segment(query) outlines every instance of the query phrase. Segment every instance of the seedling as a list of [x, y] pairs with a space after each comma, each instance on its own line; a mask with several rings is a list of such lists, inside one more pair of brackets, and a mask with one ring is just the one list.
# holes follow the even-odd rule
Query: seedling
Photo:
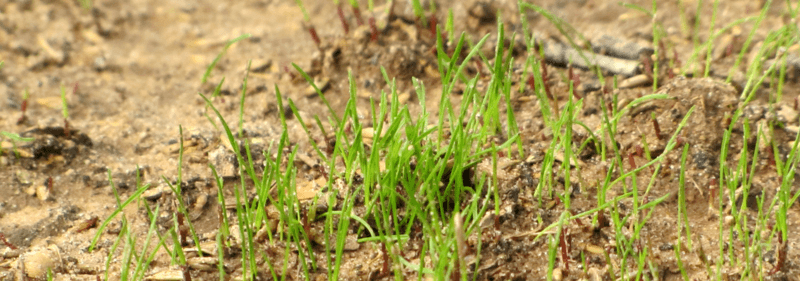
[[[34, 138], [26, 138], [22, 137], [17, 134], [4, 131], [3, 130], [0, 134], [3, 138], [7, 138], [11, 141], [12, 147], [13, 152], [14, 152], [16, 157], [19, 158], [19, 153], [17, 150], [17, 142], [30, 142], [34, 140]], [[0, 156], [3, 152], [1, 146], [0, 148]]]
[[[70, 132], [68, 119], [69, 115], [68, 110], [68, 106], [66, 98], [66, 90], [62, 83], [61, 88], [62, 110], [62, 114], [64, 118], [64, 134], [66, 138], [70, 138]], [[77, 90], [78, 85], [76, 82], [74, 90]]]
[[318, 48], [321, 46], [321, 42], [315, 28], [311, 23], [310, 18], [302, 2], [302, 0], [296, 0], [296, 2], [299, 8], [300, 8], [303, 15], [304, 23], [310, 35]]
[[787, 259], [788, 247], [788, 242], [783, 239], [783, 235], [779, 232], [777, 236], [778, 238], [777, 260], [774, 269], [768, 275], [772, 275], [778, 272], [782, 271]]
[[371, 35], [371, 40], [372, 42], [376, 42], [378, 37], [378, 31], [376, 21], [373, 15], [369, 19], [369, 24], [372, 32]]
[[425, 16], [424, 14], [424, 10], [419, 0], [413, 0], [412, 3], [413, 8], [415, 16], [417, 17], [417, 21], [424, 25], [426, 24]]
[[564, 265], [564, 275], [568, 274], [569, 270], [569, 266], [568, 247], [566, 229], [562, 229], [560, 232], [559, 238], [559, 242], [561, 250], [561, 258]]
[[360, 8], [358, 2], [355, 0], [349, 0], [353, 14], [357, 17], [356, 18], [358, 26], [362, 26], [364, 23], [363, 18], [361, 14]]
[[237, 42], [250, 37], [252, 34], [244, 34], [227, 42], [221, 51], [207, 68], [201, 80], [202, 84], [206, 83], [209, 77], [211, 72], [221, 58], [232, 45]]
[[27, 88], [26, 88], [23, 95], [23, 98], [21, 106], [21, 115], [17, 122], [17, 125], [24, 123], [27, 119], [26, 115], [25, 115], [27, 107], [29, 96], [29, 92]]
[[372, 15], [373, 7], [373, 0], [369, 0], [368, 3], [368, 10], [369, 10], [371, 14], [369, 20], [369, 24], [372, 32], [371, 35], [371, 41], [373, 42], [377, 42], [378, 32], [376, 21], [374, 15], [373, 13]]
[[344, 15], [343, 9], [341, 4], [338, 0], [334, 0], [334, 2], [337, 7], [337, 13], [338, 15], [344, 31], [346, 34], [349, 33], [349, 25]]

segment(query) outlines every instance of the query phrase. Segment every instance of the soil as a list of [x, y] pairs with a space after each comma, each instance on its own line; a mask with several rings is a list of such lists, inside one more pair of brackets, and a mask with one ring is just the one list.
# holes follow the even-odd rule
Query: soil
[[[217, 186], [207, 165], [214, 164], [227, 184], [238, 182], [235, 161], [217, 124], [210, 123], [201, 93], [210, 96], [223, 76], [226, 80], [213, 102], [236, 131], [241, 87], [251, 60], [247, 83], [243, 135], [252, 141], [255, 152], [265, 148], [282, 133], [274, 88], [293, 101], [317, 142], [324, 143], [324, 136], [311, 121], [315, 115], [326, 121], [330, 111], [291, 65], [295, 63], [313, 77], [336, 113], [341, 115], [348, 100], [349, 73], [358, 88], [359, 112], [367, 119], [369, 98], [377, 98], [388, 89], [380, 68], [396, 79], [401, 102], [420, 113], [411, 78], [419, 79], [428, 91], [427, 108], [435, 109], [441, 90], [433, 32], [417, 21], [408, 3], [398, 3], [391, 17], [382, 5], [361, 14], [374, 15], [381, 32], [374, 42], [368, 24], [361, 26], [349, 8], [344, 11], [351, 30], [345, 34], [332, 1], [304, 0], [321, 42], [318, 47], [306, 31], [308, 26], [294, 1], [96, 1], [88, 11], [74, 1], [4, 1], [0, 7], [0, 90], [0, 130], [35, 139], [19, 146], [19, 155], [10, 154], [11, 143], [5, 139], [0, 157], [0, 231], [8, 241], [0, 246], [0, 281], [43, 277], [49, 266], [57, 280], [93, 280], [103, 276], [106, 259], [121, 228], [118, 218], [102, 232], [96, 251], [87, 251], [99, 224], [117, 208], [117, 192], [123, 200], [135, 192], [138, 183], [151, 185], [144, 196], [152, 206], [160, 206], [159, 231], [172, 227], [175, 199], [166, 182], [181, 185], [195, 227], [203, 242], [212, 242], [218, 226]], [[679, 138], [692, 146], [688, 155], [686, 206], [693, 237], [712, 261], [718, 260], [719, 218], [710, 203], [716, 190], [723, 126], [737, 105], [744, 84], [744, 66], [733, 70], [733, 83], [724, 82], [753, 25], [749, 22], [722, 34], [712, 52], [711, 78], [672, 77], [668, 68], [661, 68], [658, 92], [672, 97], [640, 104], [621, 117], [615, 139], [628, 171], [648, 162], [642, 150], [655, 157], [669, 149], [664, 146], [690, 108], [695, 108]], [[482, 230], [481, 263], [469, 269], [481, 280], [541, 280], [547, 275], [547, 243], [534, 235], [559, 218], [565, 207], [552, 197], [543, 206], [534, 195], [542, 166], [542, 155], [552, 137], [543, 122], [541, 108], [528, 87], [512, 97], [526, 157], [511, 156], [500, 190], [502, 202], [497, 225]], [[536, 2], [593, 41], [604, 34], [652, 49], [652, 19], [644, 13], [618, 5], [616, 1], [540, 1]], [[436, 1], [439, 11], [453, 10], [456, 35], [464, 31], [472, 42], [491, 34], [482, 50], [490, 57], [497, 40], [497, 12], [504, 23], [508, 42], [515, 42], [515, 69], [523, 70], [526, 53], [516, 1]], [[734, 130], [730, 150], [739, 152], [744, 144], [754, 147], [756, 130], [774, 120], [782, 123], [771, 136], [782, 158], [788, 154], [797, 131], [798, 76], [791, 70], [780, 101], [768, 107], [776, 83], [765, 82], [746, 112], [752, 133]], [[595, 249], [609, 249], [616, 268], [621, 260], [613, 248], [614, 228], [594, 225], [584, 217], [567, 228], [569, 235], [568, 265], [559, 257], [556, 274], [566, 280], [609, 280], [606, 258]], [[675, 257], [678, 200], [675, 194], [659, 204], [640, 235], [639, 249], [646, 248], [658, 272], [645, 271], [661, 280], [682, 279]], [[688, 62], [692, 52], [692, 35], [685, 23], [700, 17], [699, 42], [707, 38], [712, 1], [703, 1], [702, 13], [694, 14], [697, 1], [667, 1], [658, 4], [658, 22], [664, 27], [667, 55], [658, 58], [663, 63]], [[597, 207], [596, 192], [611, 165], [591, 145], [581, 153], [577, 173], [571, 173], [572, 202], [569, 213], [577, 214]], [[765, 275], [771, 280], [794, 280], [800, 273], [800, 236], [800, 207], [789, 207], [787, 257], [782, 262], [777, 249], [765, 249], [766, 271], [783, 264], [777, 272]], [[384, 265], [376, 245], [349, 243], [341, 278], [346, 280], [393, 279], [379, 274]], [[306, 201], [319, 191], [320, 173], [311, 169], [317, 162], [297, 118], [288, 118], [290, 141], [301, 149], [298, 197]], [[599, 128], [601, 113], [609, 98], [592, 72], [574, 68], [583, 85], [578, 94], [585, 104], [577, 119], [592, 129]], [[677, 191], [682, 146], [668, 152], [650, 193], [639, 194], [652, 201]], [[217, 279], [216, 266], [172, 267], [168, 255], [159, 253], [146, 276], [165, 281], [170, 273], [202, 279]], [[780, 182], [762, 143], [749, 200], [763, 195], [771, 201]], [[764, 1], [719, 2], [715, 30], [741, 18], [758, 15]], [[786, 17], [785, 1], [776, 1], [755, 33], [753, 45], [763, 41], [768, 32], [796, 21]], [[539, 38], [566, 43], [565, 37], [542, 15], [528, 11], [523, 17]], [[568, 100], [567, 68], [552, 63], [548, 68], [548, 85], [556, 100]], [[681, 260], [691, 280], [710, 280], [701, 253], [684, 249]], [[132, 231], [145, 234], [150, 223], [142, 204], [131, 204], [125, 211]], [[616, 90], [621, 107], [654, 89], [647, 83]], [[232, 45], [212, 71], [207, 83], [200, 82], [206, 69], [229, 40], [247, 32], [250, 37]], [[288, 269], [289, 279], [327, 279], [325, 270], [306, 277], [297, 261]], [[466, 71], [469, 75], [484, 74], [478, 84], [487, 85], [489, 69], [479, 63], [471, 63]], [[225, 267], [231, 278], [241, 278], [240, 258], [232, 256]], [[575, 147], [591, 137], [584, 127], [575, 126]], [[120, 279], [120, 258], [110, 261], [110, 280]], [[724, 280], [738, 280], [743, 268], [724, 268]], [[640, 170], [638, 185], [644, 190], [654, 170]], [[65, 91], [70, 116], [66, 123], [61, 113], [61, 91]], [[180, 184], [177, 169], [181, 137], [185, 148]], [[564, 190], [564, 175], [555, 174], [555, 189]], [[282, 261], [282, 246], [264, 251]], [[621, 213], [631, 209], [631, 199], [617, 202]], [[747, 202], [750, 217], [758, 215], [755, 202]], [[625, 193], [621, 185], [609, 191], [608, 197]], [[408, 242], [408, 250], [421, 245], [419, 236]], [[450, 97], [455, 105], [461, 100], [458, 89]], [[476, 249], [478, 240], [468, 236], [469, 248]], [[726, 244], [732, 249], [742, 248], [737, 239]], [[732, 155], [729, 160], [734, 167], [742, 155]], [[656, 117], [661, 131], [654, 131], [652, 116]], [[25, 107], [22, 98], [25, 91], [31, 92]], [[793, 195], [800, 187], [796, 181], [791, 184]], [[444, 22], [445, 12], [437, 13], [438, 22]], [[407, 270], [405, 278], [414, 279], [417, 275]], [[648, 8], [650, 1], [633, 1]]]

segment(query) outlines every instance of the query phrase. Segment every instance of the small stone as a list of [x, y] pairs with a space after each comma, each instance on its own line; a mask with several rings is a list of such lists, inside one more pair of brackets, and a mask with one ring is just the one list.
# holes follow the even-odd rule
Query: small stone
[[[225, 148], [225, 146], [220, 146], [219, 148], [209, 153], [209, 159], [214, 165], [217, 172], [220, 177], [233, 177], [237, 175], [236, 158], [233, 154], [228, 152]], [[227, 143], [225, 140], [223, 143]]]
[[43, 185], [39, 185], [36, 189], [36, 195], [39, 200], [44, 201], [51, 199], [50, 191], [47, 187]]
[[145, 199], [152, 201], [158, 200], [165, 192], [169, 192], [170, 191], [167, 187], [163, 185], [159, 185], [159, 186], [155, 188], [151, 188], [144, 192], [142, 195]]
[[94, 61], [93, 66], [95, 70], [99, 72], [102, 71], [106, 70], [108, 67], [105, 57], [101, 56], [99, 56], [94, 59]]
[[622, 81], [619, 85], [619, 89], [633, 88], [637, 87], [644, 86], [651, 82], [650, 78], [646, 75], [645, 74], [642, 74], [634, 76]]
[[797, 111], [791, 107], [786, 105], [781, 105], [779, 109], [776, 113], [777, 120], [780, 122], [789, 123], [796, 123], [798, 120], [798, 111]]
[[560, 268], [555, 268], [554, 270], [553, 268], [552, 276], [553, 280], [559, 281], [562, 280], [563, 276], [562, 271]]
[[146, 277], [145, 280], [160, 281], [183, 281], [184, 279], [183, 270], [178, 268], [170, 268], [172, 269], [161, 270], [163, 271], [156, 272]]
[[54, 246], [42, 249], [34, 250], [25, 254], [21, 257], [19, 262], [21, 262], [25, 273], [28, 277], [37, 279], [45, 277], [48, 271], [54, 272], [60, 265], [60, 255], [56, 247]]
[[187, 263], [191, 268], [199, 270], [208, 272], [212, 272], [216, 270], [217, 266], [218, 258], [212, 257], [195, 257], [188, 260], [187, 259]]
[[258, 60], [253, 60], [251, 64], [251, 69], [250, 71], [254, 73], [262, 73], [266, 72], [271, 69], [272, 64], [272, 60], [268, 59], [256, 59]]
[[725, 225], [729, 226], [733, 225], [735, 221], [733, 216], [729, 215], [724, 217], [724, 221]]
[[402, 105], [407, 104], [411, 97], [410, 93], [406, 92], [407, 93], [403, 93], [398, 96], [398, 102]]
[[600, 269], [596, 268], [592, 267], [594, 268], [590, 268], [587, 273], [589, 277], [588, 281], [602, 281], [603, 279], [603, 274], [602, 274]]

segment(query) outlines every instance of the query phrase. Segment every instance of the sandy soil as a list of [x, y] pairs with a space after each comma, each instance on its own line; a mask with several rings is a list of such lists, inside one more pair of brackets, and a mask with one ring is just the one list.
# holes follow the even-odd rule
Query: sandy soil
[[[304, 1], [323, 44], [316, 46], [304, 27], [302, 14], [293, 1], [279, 0], [220, 2], [216, 1], [95, 1], [91, 10], [82, 9], [77, 2], [32, 0], [0, 2], [0, 60], [6, 61], [0, 73], [0, 130], [36, 139], [22, 147], [20, 158], [7, 152], [0, 157], [0, 229], [8, 243], [0, 246], [0, 280], [43, 276], [35, 265], [51, 265], [57, 279], [83, 280], [101, 277], [120, 223], [116, 221], [103, 232], [96, 251], [86, 251], [97, 230], [92, 221], [108, 217], [117, 205], [109, 174], [123, 199], [134, 193], [138, 173], [142, 184], [150, 184], [147, 200], [162, 207], [159, 228], [171, 228], [174, 197], [163, 180], [177, 182], [179, 126], [183, 129], [185, 147], [182, 183], [186, 199], [192, 207], [192, 219], [203, 241], [213, 237], [217, 227], [216, 187], [207, 164], [214, 164], [229, 181], [236, 182], [234, 164], [218, 130], [207, 119], [204, 101], [197, 93], [210, 95], [223, 76], [222, 95], [213, 101], [231, 124], [238, 120], [239, 94], [249, 59], [252, 63], [248, 79], [244, 132], [261, 148], [280, 134], [274, 86], [297, 104], [300, 116], [326, 118], [327, 109], [292, 67], [294, 62], [325, 86], [325, 96], [339, 114], [347, 101], [348, 70], [354, 75], [362, 105], [385, 89], [380, 66], [397, 79], [402, 100], [418, 112], [410, 78], [419, 77], [429, 91], [428, 108], [436, 108], [440, 88], [431, 30], [415, 25], [412, 10], [403, 0], [396, 8], [397, 16], [374, 43], [366, 26], [358, 27], [356, 18], [346, 9], [350, 32], [345, 35], [331, 0]], [[696, 239], [713, 261], [717, 256], [719, 218], [707, 207], [718, 171], [721, 125], [736, 103], [744, 82], [744, 68], [736, 69], [732, 85], [722, 83], [753, 24], [745, 24], [722, 35], [713, 51], [712, 79], [669, 78], [665, 69], [659, 91], [678, 99], [648, 104], [641, 111], [623, 117], [616, 139], [624, 155], [635, 154], [643, 134], [652, 153], [664, 152], [666, 140], [651, 129], [651, 112], [657, 116], [664, 135], [670, 135], [691, 105], [699, 106], [682, 135], [692, 146], [687, 195], [689, 220]], [[503, 200], [499, 226], [486, 231], [481, 265], [474, 268], [481, 280], [540, 280], [546, 275], [547, 244], [528, 235], [557, 220], [564, 208], [555, 202], [541, 207], [530, 194], [539, 180], [542, 152], [549, 140], [538, 105], [529, 89], [512, 97], [528, 158], [510, 167], [501, 191]], [[608, 35], [651, 48], [652, 21], [646, 14], [619, 6], [616, 1], [573, 1], [537, 2], [592, 40]], [[521, 31], [521, 20], [515, 2], [470, 1], [437, 1], [440, 11], [453, 10], [456, 32], [466, 31], [471, 41], [493, 32], [487, 42], [496, 42], [496, 11], [506, 23], [506, 35]], [[570, 226], [572, 266], [558, 265], [564, 279], [609, 280], [604, 256], [591, 253], [592, 247], [608, 248], [614, 234], [608, 227], [588, 228], [589, 220]], [[673, 249], [676, 223], [677, 198], [672, 197], [659, 205], [643, 231], [640, 247], [648, 248], [661, 280], [681, 279]], [[692, 35], [681, 22], [701, 17], [699, 39], [706, 40], [712, 3], [704, 3], [702, 14], [693, 15], [696, 1], [659, 3], [658, 22], [664, 26], [668, 51], [666, 60], [687, 62], [692, 51]], [[768, 112], [770, 85], [763, 86], [747, 114], [754, 125], [778, 118], [796, 130], [776, 130], [773, 140], [785, 156], [796, 133], [798, 81], [789, 79], [775, 115]], [[610, 166], [589, 148], [583, 155], [579, 176], [574, 175], [572, 214], [596, 207], [595, 191]], [[371, 244], [346, 253], [342, 280], [377, 279], [383, 264]], [[606, 97], [599, 87], [604, 84], [587, 71], [575, 70], [584, 85], [580, 94], [586, 104], [579, 119], [593, 129], [599, 124], [599, 110]], [[717, 28], [744, 17], [758, 15], [762, 1], [720, 1]], [[675, 150], [666, 157], [672, 163], [660, 171], [650, 197], [657, 198], [675, 191], [681, 151]], [[779, 180], [764, 155], [750, 194], [772, 197]], [[768, 277], [774, 280], [791, 280], [800, 273], [798, 235], [789, 235], [788, 258], [781, 271]], [[777, 1], [756, 33], [753, 45], [765, 39], [766, 33], [794, 20], [785, 17], [785, 2]], [[531, 12], [524, 16], [538, 36], [563, 41], [563, 37], [544, 16]], [[160, 253], [148, 274], [183, 270], [195, 278], [214, 279], [216, 272], [171, 267], [167, 255]], [[557, 99], [567, 99], [566, 68], [550, 65], [548, 82]], [[683, 261], [691, 280], [709, 279], [698, 252], [688, 252]], [[214, 69], [207, 83], [200, 82], [205, 70], [227, 41], [247, 32], [252, 36], [231, 46]], [[149, 222], [141, 205], [132, 204], [125, 211], [134, 231], [146, 232]], [[289, 119], [290, 138], [311, 161], [315, 161], [297, 119]], [[623, 103], [653, 91], [648, 84], [616, 91]], [[60, 95], [62, 86], [67, 90], [69, 132], [65, 134]], [[313, 182], [320, 175], [299, 161], [302, 184]], [[800, 230], [800, 209], [795, 206], [789, 209], [789, 229]], [[324, 271], [303, 277], [298, 264], [289, 271], [292, 279], [326, 278]], [[19, 123], [25, 90], [30, 91], [25, 120]], [[235, 278], [240, 266], [233, 257], [225, 269]], [[111, 261], [111, 280], [118, 279], [119, 259]], [[525, 47], [514, 53], [520, 69], [524, 67]], [[737, 280], [738, 268], [727, 268], [726, 280]], [[732, 143], [732, 152], [743, 146], [741, 131]], [[587, 138], [586, 130], [576, 130], [576, 145]], [[647, 160], [640, 154], [631, 157], [634, 165], [643, 165]], [[475, 63], [467, 71], [473, 74], [487, 71]], [[387, 20], [384, 10], [375, 9], [376, 18]], [[579, 267], [583, 253], [591, 270]], [[321, 142], [325, 138], [315, 129], [311, 136]], [[649, 179], [653, 171], [643, 171], [639, 179]], [[495, 43], [489, 43], [483, 49], [490, 55]], [[631, 202], [622, 201], [618, 208], [629, 209]], [[776, 260], [775, 248], [765, 255]], [[640, 6], [649, 7], [649, 1], [636, 1]], [[442, 23], [445, 13], [435, 14]], [[454, 104], [461, 96], [452, 94]]]

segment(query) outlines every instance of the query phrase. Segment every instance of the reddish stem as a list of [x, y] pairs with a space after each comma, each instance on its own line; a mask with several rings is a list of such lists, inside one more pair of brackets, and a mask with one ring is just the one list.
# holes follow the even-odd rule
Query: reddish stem
[[678, 56], [677, 52], [673, 47], [673, 55], [674, 63], [675, 67], [680, 68], [681, 66], [681, 62]]
[[67, 119], [64, 119], [64, 130], [65, 138], [69, 139], [70, 137], [70, 127], [69, 123]]
[[23, 123], [27, 119], [25, 113], [26, 113], [27, 105], [27, 99], [26, 99], [22, 101], [21, 108], [21, 115], [19, 119], [17, 121], [17, 125], [19, 125]]
[[659, 140], [661, 140], [662, 139], [660, 127], [658, 122], [656, 118], [652, 118], [652, 122], [654, 129], [656, 135]]
[[634, 157], [632, 153], [630, 153], [629, 155], [628, 153], [628, 158], [629, 164], [631, 167], [631, 169], [637, 169], [637, 166], [635, 162]]
[[16, 247], [7, 240], [3, 233], [0, 232], [0, 240], [9, 248], [13, 250], [17, 250], [18, 248]]
[[319, 38], [315, 28], [312, 26], [313, 27], [308, 27], [308, 31], [316, 45], [318, 46], [316, 47], [320, 47], [321, 43], [320, 38]]
[[384, 243], [382, 248], [381, 249], [382, 256], [383, 258], [383, 262], [381, 271], [380, 275], [383, 276], [388, 276], [390, 273], [390, 262], [387, 249], [385, 243]]
[[356, 6], [352, 6], [352, 10], [354, 14], [356, 17], [358, 26], [360, 26], [364, 24], [364, 22], [360, 12], [360, 8]]
[[184, 225], [184, 215], [178, 211], [177, 215], [178, 225], [178, 232], [179, 238], [181, 245], [186, 245], [187, 243], [188, 230]]
[[[527, 79], [527, 84], [531, 90], [535, 91], [535, 79], [533, 75], [530, 75], [528, 81]], [[479, 69], [478, 68], [480, 74], [480, 67]]]
[[548, 83], [548, 76], [546, 64], [545, 65], [544, 61], [541, 62], [542, 68], [541, 76], [544, 88], [548, 98], [552, 100], [555, 100], [553, 95], [551, 93]]
[[345, 33], [349, 33], [349, 25], [346, 20], [344, 14], [343, 9], [341, 5], [338, 5], [337, 10], [338, 15], [341, 23], [343, 27]]
[[372, 42], [376, 42], [378, 38], [378, 31], [375, 18], [374, 17], [370, 17], [369, 20], [369, 24], [372, 31], [371, 36], [371, 40]]
[[50, 192], [52, 192], [53, 188], [53, 179], [52, 177], [48, 177], [48, 178], [46, 182], [47, 190]]
[[192, 281], [191, 275], [188, 266], [183, 266], [182, 273], [183, 273], [183, 277], [185, 281]]
[[565, 268], [564, 272], [565, 276], [569, 271], [568, 249], [568, 247], [566, 239], [566, 230], [562, 229], [560, 237], [560, 243], [561, 249], [562, 261], [564, 264], [564, 268]]
[[437, 36], [437, 20], [435, 17], [431, 16], [429, 19], [429, 28], [435, 39]]
[[783, 241], [783, 237], [782, 232], [779, 232], [777, 236], [778, 236], [778, 240], [777, 259], [776, 264], [772, 271], [767, 275], [772, 275], [783, 270], [783, 268], [787, 259], [788, 245], [787, 241]]

